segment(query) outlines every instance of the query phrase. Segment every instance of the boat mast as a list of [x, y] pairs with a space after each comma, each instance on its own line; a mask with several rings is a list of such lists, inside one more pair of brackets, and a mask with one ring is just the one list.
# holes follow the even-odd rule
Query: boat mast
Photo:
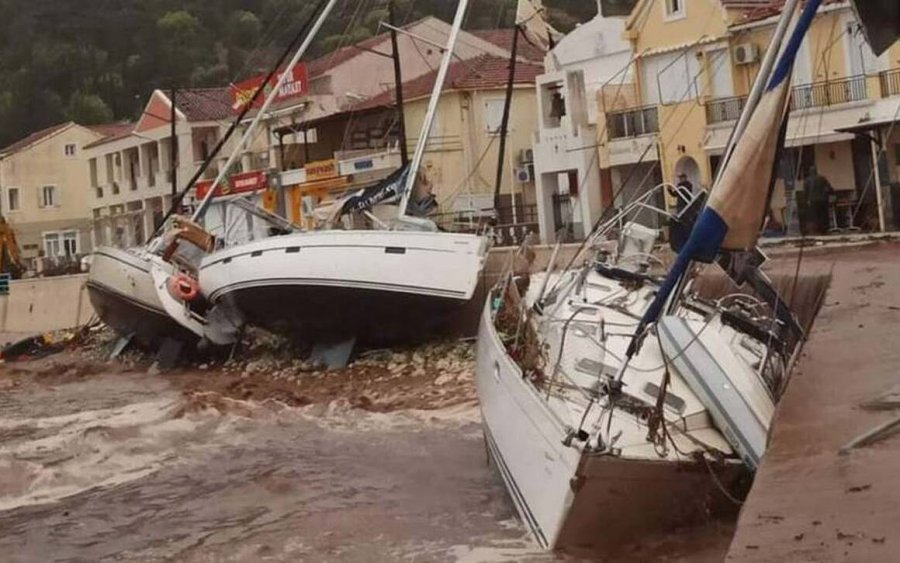
[[[503, 178], [505, 163], [506, 146], [508, 131], [508, 126], [511, 110], [511, 105], [515, 80], [517, 58], [518, 42], [521, 31], [517, 23], [513, 29], [513, 38], [509, 66], [509, 71], [504, 103], [504, 108], [499, 132], [500, 140], [497, 169], [494, 193], [493, 204], [495, 213], [497, 213], [500, 207], [500, 195]], [[515, 208], [515, 202], [513, 198], [513, 208]]]
[[416, 148], [408, 171], [399, 209], [398, 218], [405, 218], [410, 198], [415, 187], [418, 170], [421, 164], [428, 141], [428, 137], [434, 121], [444, 83], [448, 72], [454, 49], [468, 6], [468, 0], [460, 0], [438, 72]]
[[247, 145], [253, 138], [256, 129], [272, 104], [286, 81], [307, 50], [337, 2], [337, 0], [329, 0], [328, 4], [324, 7], [313, 27], [293, 57], [280, 75], [276, 83], [229, 158], [210, 187], [207, 193], [191, 217], [192, 221], [198, 221], [203, 215], [211, 202], [216, 190], [230, 170]]
[[754, 83], [738, 121], [730, 135], [712, 187], [720, 180], [730, 158], [737, 141], [742, 135], [764, 91], [780, 52], [780, 48], [788, 31], [790, 24], [797, 10], [800, 0], [787, 0], [782, 9], [782, 15], [778, 22], [768, 49], [767, 49]]
[[170, 93], [170, 103], [171, 107], [170, 116], [170, 165], [172, 202], [170, 208], [174, 211], [178, 205], [177, 200], [178, 193], [177, 174], [177, 159], [178, 155], [177, 136], [177, 109], [176, 102], [177, 90], [173, 84]]
[[395, 0], [390, 0], [388, 7], [389, 12], [388, 17], [391, 27], [390, 33], [392, 48], [392, 56], [395, 84], [396, 109], [398, 113], [398, 131], [399, 145], [401, 160], [401, 166], [404, 167], [409, 164], [409, 157], [407, 143], [405, 118], [404, 109], [403, 84], [399, 49], [398, 44], [398, 35], [395, 27], [397, 23], [395, 20]]

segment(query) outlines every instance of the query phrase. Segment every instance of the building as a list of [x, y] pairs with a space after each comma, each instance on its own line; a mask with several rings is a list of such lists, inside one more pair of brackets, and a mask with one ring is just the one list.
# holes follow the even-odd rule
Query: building
[[[243, 170], [271, 169], [279, 172], [278, 182], [285, 192], [283, 213], [294, 222], [310, 226], [314, 206], [382, 178], [400, 166], [400, 136], [390, 35], [382, 34], [306, 63], [294, 80], [306, 78], [307, 86], [294, 88], [292, 94], [276, 100], [263, 122], [265, 130], [245, 153]], [[513, 30], [461, 31], [436, 121], [423, 170], [445, 212], [481, 210], [493, 207], [493, 188], [497, 159], [496, 127], [502, 114]], [[441, 45], [446, 44], [451, 26], [430, 16], [406, 26], [397, 38], [402, 70], [408, 151], [414, 148], [442, 55]], [[510, 202], [514, 192], [521, 206], [527, 197], [521, 186], [531, 186], [528, 158], [534, 123], [534, 77], [541, 69], [534, 59], [541, 55], [539, 49], [523, 41], [517, 71], [503, 197]]]
[[[17, 142], [0, 150], [0, 208], [16, 233], [24, 258], [31, 261], [30, 266], [38, 270], [56, 263], [74, 261], [91, 250], [90, 182], [85, 147], [109, 135], [114, 135], [121, 129], [120, 125], [85, 127], [70, 121], [36, 132]], [[43, 257], [39, 265], [33, 261]]]
[[[585, 83], [593, 76], [618, 76], [582, 109], [578, 96], [563, 90], [568, 119], [597, 107], [595, 147], [599, 166], [599, 194], [591, 179], [567, 183], [590, 186], [577, 192], [585, 224], [599, 216], [595, 202], [600, 201], [600, 210], [623, 205], [665, 181], [672, 182], [683, 172], [697, 189], [712, 186], [720, 159], [755, 78], [779, 14], [778, 3], [750, 0], [637, 0], [623, 26], [622, 38], [629, 43], [633, 62], [604, 55], [590, 58], [601, 65], [587, 72]], [[900, 46], [894, 45], [888, 53], [876, 59], [866, 44], [848, 2], [826, 0], [801, 48], [794, 70], [790, 118], [776, 197], [767, 227], [773, 235], [799, 231], [794, 193], [813, 167], [835, 187], [830, 220], [832, 228], [893, 229], [891, 186], [899, 175], [896, 122], [900, 108]], [[559, 226], [556, 208], [547, 204], [540, 217], [546, 241], [546, 228]], [[540, 202], [566, 192], [551, 181], [547, 189], [538, 184]], [[535, 145], [536, 160], [540, 161], [548, 143], [540, 142]], [[661, 193], [653, 203], [662, 207], [673, 202]], [[548, 106], [544, 91], [539, 102], [546, 120]], [[574, 33], [589, 33], [587, 23]], [[614, 40], [612, 32], [604, 37], [604, 44]], [[575, 144], [568, 136], [561, 143]]]
[[611, 180], [601, 183], [601, 172], [609, 173], [608, 167], [601, 171], [598, 160], [597, 142], [598, 136], [597, 121], [600, 108], [607, 108], [617, 100], [628, 99], [627, 93], [632, 93], [631, 46], [623, 37], [625, 20], [621, 17], [605, 17], [599, 12], [594, 19], [579, 26], [560, 41], [545, 58], [545, 71], [537, 80], [538, 129], [534, 141], [534, 162], [540, 231], [543, 242], [553, 242], [557, 236], [583, 238], [605, 209], [612, 204]]
[[[171, 208], [173, 195], [184, 188], [223, 136], [234, 116], [231, 90], [227, 88], [177, 90], [175, 107], [176, 111], [175, 167], [172, 166], [171, 105], [170, 93], [157, 90], [152, 93], [140, 118], [134, 126], [119, 134], [99, 140], [85, 146], [86, 160], [85, 172], [90, 186], [88, 201], [91, 214], [94, 244], [127, 247], [143, 244], [149, 240], [165, 213]], [[234, 144], [233, 140], [223, 150], [205, 174], [204, 179], [215, 178]], [[173, 169], [177, 184], [173, 184]]]
[[[429, 141], [420, 173], [437, 201], [440, 212], [451, 214], [492, 213], [499, 152], [499, 136], [509, 76], [509, 59], [490, 55], [484, 55], [465, 61], [458, 61], [450, 65], [434, 123], [428, 134]], [[535, 79], [544, 69], [535, 62], [518, 61], [516, 65], [503, 176], [499, 197], [504, 213], [527, 215], [534, 221], [536, 202], [532, 175], [531, 138], [537, 128]], [[409, 150], [417, 144], [429, 100], [437, 75], [436, 71], [403, 84]], [[389, 91], [354, 107], [354, 111], [363, 111], [374, 108], [394, 108], [395, 92]], [[499, 218], [504, 222], [514, 221], [511, 216]], [[506, 30], [511, 37], [513, 30]]]

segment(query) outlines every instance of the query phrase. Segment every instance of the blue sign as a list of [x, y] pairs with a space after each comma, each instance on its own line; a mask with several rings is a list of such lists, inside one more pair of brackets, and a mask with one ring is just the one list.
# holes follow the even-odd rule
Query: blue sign
[[374, 163], [372, 159], [368, 159], [366, 160], [354, 161], [354, 169], [358, 171], [361, 170], [368, 170], [374, 168]]

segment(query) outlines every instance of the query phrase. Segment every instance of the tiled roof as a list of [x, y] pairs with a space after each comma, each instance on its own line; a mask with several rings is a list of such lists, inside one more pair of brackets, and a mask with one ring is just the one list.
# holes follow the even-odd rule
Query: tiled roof
[[[369, 38], [353, 45], [343, 47], [337, 50], [322, 56], [308, 63], [308, 72], [310, 77], [316, 77], [349, 60], [365, 52], [364, 49], [374, 49], [391, 38], [389, 33], [383, 33]], [[405, 28], [414, 26], [417, 22], [403, 27]], [[385, 52], [390, 56], [390, 48]]]
[[[459, 61], [450, 65], [443, 91], [460, 90], [475, 90], [504, 88], [508, 80], [509, 68], [509, 60], [489, 55], [484, 55], [467, 61]], [[435, 71], [404, 83], [403, 88], [404, 99], [411, 100], [429, 95], [433, 88], [437, 75]], [[517, 62], [514, 84], [535, 84], [537, 76], [544, 73], [543, 66], [533, 63]], [[353, 112], [377, 107], [393, 106], [395, 98], [394, 90], [390, 90], [364, 101], [353, 107]]]
[[[744, 8], [746, 10], [733, 25], [741, 25], [763, 20], [780, 14], [785, 2], [784, 0], [720, 0], [725, 7], [730, 8]], [[822, 0], [822, 6], [845, 3], [845, 0]]]
[[75, 123], [70, 121], [52, 126], [42, 130], [32, 133], [24, 138], [4, 148], [0, 149], [0, 154], [10, 154], [18, 152], [28, 147], [49, 137]]
[[129, 136], [134, 131], [135, 124], [126, 122], [111, 123], [89, 126], [89, 128], [103, 136], [98, 140], [84, 146], [85, 149], [91, 148]]
[[[507, 29], [494, 29], [469, 31], [472, 35], [489, 42], [510, 52], [512, 51], [513, 32], [513, 28]], [[518, 56], [530, 61], [542, 62], [546, 54], [544, 50], [526, 40], [520, 36], [517, 48]]]
[[101, 124], [87, 126], [88, 128], [101, 135], [105, 139], [111, 137], [119, 137], [131, 133], [134, 127], [134, 123], [122, 122], [117, 122], [113, 123]]
[[189, 121], [207, 121], [230, 120], [234, 118], [232, 106], [232, 95], [229, 87], [221, 87], [217, 88], [201, 88], [178, 90], [176, 94], [176, 105]]

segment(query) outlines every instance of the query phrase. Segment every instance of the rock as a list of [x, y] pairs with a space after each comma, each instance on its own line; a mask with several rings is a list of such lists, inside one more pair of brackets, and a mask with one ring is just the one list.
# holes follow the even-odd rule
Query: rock
[[455, 377], [449, 374], [444, 374], [439, 377], [434, 381], [435, 385], [442, 386], [451, 383], [455, 380]]

